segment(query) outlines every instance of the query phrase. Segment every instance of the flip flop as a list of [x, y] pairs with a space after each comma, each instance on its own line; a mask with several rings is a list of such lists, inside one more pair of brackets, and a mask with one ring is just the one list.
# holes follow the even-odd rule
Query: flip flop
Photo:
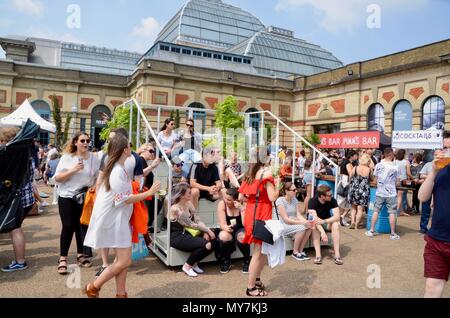
[[314, 260], [314, 264], [319, 265], [323, 264], [322, 263], [322, 257], [316, 257]]

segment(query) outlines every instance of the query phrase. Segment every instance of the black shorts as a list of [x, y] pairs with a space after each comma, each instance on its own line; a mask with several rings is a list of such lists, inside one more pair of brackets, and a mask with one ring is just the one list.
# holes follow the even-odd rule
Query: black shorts
[[212, 202], [218, 201], [216, 200], [218, 199], [214, 199], [214, 198], [208, 191], [204, 191], [200, 190], [200, 194], [199, 199], [206, 199]]
[[33, 208], [35, 204], [32, 205], [24, 208], [23, 209], [23, 213], [22, 217], [20, 221], [18, 220], [13, 230], [21, 228], [22, 226], [23, 221], [31, 211]]

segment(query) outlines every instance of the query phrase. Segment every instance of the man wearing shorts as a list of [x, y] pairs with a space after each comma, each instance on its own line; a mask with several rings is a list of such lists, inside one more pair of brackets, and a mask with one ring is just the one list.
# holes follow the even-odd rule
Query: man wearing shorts
[[[440, 170], [438, 169], [436, 164], [443, 155], [443, 151], [436, 151], [434, 160], [432, 166], [432, 170], [425, 181], [420, 188], [418, 196], [420, 201], [424, 202], [429, 201], [433, 196], [434, 205], [434, 209], [431, 228], [427, 233], [424, 238], [427, 243], [424, 250], [424, 276], [426, 280], [425, 297], [430, 298], [438, 298], [442, 296], [445, 285], [449, 278], [450, 272], [450, 209], [449, 205], [450, 189], [450, 164]], [[444, 150], [450, 151], [450, 131], [444, 132]]]
[[377, 183], [376, 197], [374, 211], [371, 222], [370, 230], [364, 234], [369, 237], [374, 237], [374, 229], [377, 222], [379, 213], [385, 203], [389, 214], [389, 219], [391, 231], [390, 240], [397, 240], [401, 237], [395, 232], [397, 208], [397, 191], [396, 187], [399, 183], [398, 178], [398, 168], [393, 164], [394, 156], [394, 151], [390, 148], [386, 148], [384, 151], [384, 160], [377, 164], [374, 170], [374, 176], [376, 177]]
[[190, 172], [190, 181], [192, 197], [192, 201], [195, 207], [198, 208], [198, 203], [201, 198], [204, 198], [208, 200], [213, 202], [221, 198], [221, 189], [222, 183], [220, 179], [219, 172], [217, 167], [214, 163], [213, 151], [210, 149], [203, 149], [203, 157], [202, 161], [193, 165]]

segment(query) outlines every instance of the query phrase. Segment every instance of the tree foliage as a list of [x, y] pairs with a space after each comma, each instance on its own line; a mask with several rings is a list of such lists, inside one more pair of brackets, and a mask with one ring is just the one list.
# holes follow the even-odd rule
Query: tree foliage
[[[236, 151], [239, 143], [245, 142], [245, 138], [243, 135], [241, 138], [242, 140], [237, 139], [232, 136], [227, 136], [227, 129], [244, 129], [244, 116], [240, 115], [239, 113], [237, 100], [232, 96], [228, 96], [223, 103], [219, 103], [216, 105], [215, 122], [215, 127], [221, 129], [222, 137], [222, 151], [225, 156], [226, 154], [227, 145], [228, 145], [232, 142], [234, 151]], [[229, 139], [233, 137], [232, 141]]]
[[[122, 105], [117, 107], [112, 118], [102, 130], [100, 134], [100, 139], [106, 142], [112, 129], [117, 128], [125, 128], [128, 132], [130, 125], [130, 105]], [[132, 133], [133, 131], [133, 136], [129, 136], [131, 141], [136, 140], [133, 138], [137, 131], [137, 108], [133, 106], [133, 126]]]
[[55, 94], [51, 97], [52, 101], [52, 113], [56, 128], [55, 137], [55, 146], [60, 149], [65, 145], [67, 141], [70, 128], [70, 124], [72, 118], [70, 114], [67, 116], [66, 121], [64, 127], [64, 131], [63, 129], [63, 125], [61, 115], [60, 107], [58, 99]]

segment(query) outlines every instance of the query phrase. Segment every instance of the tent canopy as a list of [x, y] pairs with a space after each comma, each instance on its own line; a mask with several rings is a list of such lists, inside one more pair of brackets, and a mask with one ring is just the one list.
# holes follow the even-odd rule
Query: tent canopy
[[0, 119], [0, 125], [18, 126], [22, 126], [29, 118], [33, 122], [40, 126], [41, 130], [53, 133], [57, 132], [56, 131], [56, 126], [42, 118], [33, 108], [27, 99], [18, 109], [11, 114], [5, 117]]

